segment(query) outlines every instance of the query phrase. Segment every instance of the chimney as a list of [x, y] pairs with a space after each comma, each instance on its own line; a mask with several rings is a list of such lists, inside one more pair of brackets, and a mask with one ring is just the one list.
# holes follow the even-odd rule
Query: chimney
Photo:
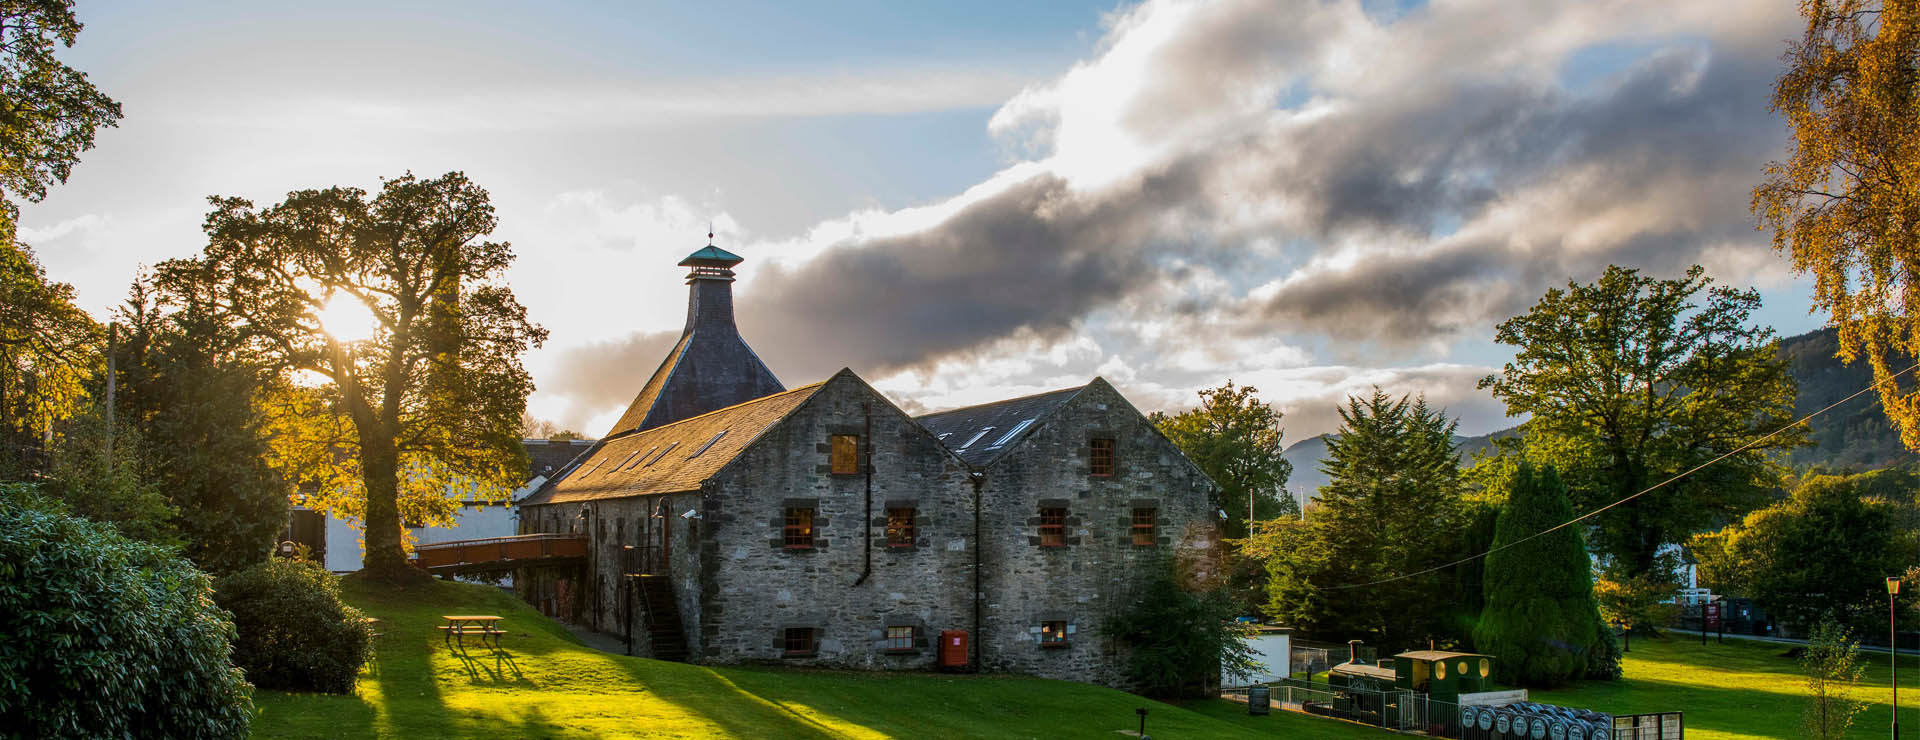
[[716, 330], [728, 333], [736, 333], [730, 284], [735, 280], [732, 268], [744, 259], [710, 244], [677, 263], [691, 269], [686, 278], [690, 289], [687, 321], [682, 336], [699, 329]]
[[1349, 641], [1350, 653], [1349, 663], [1357, 664], [1362, 662], [1359, 659], [1359, 651], [1363, 641], [1356, 639]]

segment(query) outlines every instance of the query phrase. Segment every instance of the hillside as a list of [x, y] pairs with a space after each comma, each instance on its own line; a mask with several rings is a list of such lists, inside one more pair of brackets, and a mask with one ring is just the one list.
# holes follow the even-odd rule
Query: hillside
[[[1813, 445], [1796, 450], [1788, 456], [1788, 463], [1799, 469], [1822, 467], [1838, 471], [1861, 471], [1920, 462], [1920, 457], [1901, 448], [1897, 432], [1885, 418], [1877, 395], [1866, 394], [1810, 422]], [[1849, 396], [1872, 383], [1872, 370], [1863, 362], [1848, 366], [1836, 358], [1837, 332], [1830, 328], [1781, 339], [1779, 348], [1797, 385], [1795, 416], [1803, 416]], [[1294, 467], [1287, 488], [1299, 499], [1328, 482], [1319, 463], [1326, 456], [1326, 434], [1295, 442], [1282, 454]], [[1489, 450], [1497, 439], [1518, 434], [1517, 426], [1476, 437], [1456, 437], [1463, 463], [1470, 463], [1474, 454]]]
[[[1818, 466], [1847, 471], [1861, 471], [1920, 461], [1914, 454], [1901, 448], [1897, 432], [1884, 416], [1877, 394], [1871, 393], [1834, 409], [1811, 423], [1814, 446], [1797, 450], [1788, 459], [1797, 469]], [[1795, 406], [1796, 416], [1806, 415], [1848, 396], [1872, 384], [1872, 370], [1864, 360], [1849, 366], [1836, 359], [1837, 331], [1832, 329], [1824, 329], [1781, 340], [1781, 351], [1789, 360], [1789, 370], [1799, 385]]]

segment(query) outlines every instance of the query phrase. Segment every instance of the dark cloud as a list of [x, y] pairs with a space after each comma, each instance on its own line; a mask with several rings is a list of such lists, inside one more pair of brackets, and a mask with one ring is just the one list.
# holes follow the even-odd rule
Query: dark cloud
[[[566, 399], [568, 408], [558, 417], [565, 420], [585, 420], [605, 411], [624, 409], [664, 359], [679, 337], [679, 331], [635, 333], [622, 340], [593, 343], [565, 349], [548, 377], [543, 380], [540, 392]], [[604, 429], [578, 429], [582, 434], [599, 435]]]
[[[1189, 347], [1221, 348], [1253, 333], [1321, 337], [1336, 350], [1375, 344], [1405, 363], [1403, 348], [1491, 334], [1491, 324], [1526, 309], [1549, 286], [1591, 278], [1612, 263], [1668, 274], [1731, 250], [1768, 251], [1751, 230], [1747, 193], [1783, 142], [1782, 127], [1765, 109], [1780, 39], [1793, 34], [1790, 12], [1728, 30], [1697, 18], [1623, 39], [1652, 49], [1634, 64], [1572, 91], [1538, 71], [1563, 65], [1568, 50], [1508, 36], [1594, 10], [1580, 4], [1428, 8], [1383, 27], [1365, 27], [1339, 3], [1298, 3], [1281, 13], [1268, 3], [1228, 1], [1181, 13], [1150, 2], [1119, 23], [1100, 54], [1056, 83], [1064, 89], [1089, 78], [1096, 94], [1122, 98], [1108, 109], [1056, 89], [1024, 92], [995, 118], [996, 131], [1033, 134], [1059, 156], [917, 233], [837, 244], [801, 265], [759, 273], [739, 299], [741, 331], [782, 378], [798, 384], [848, 365], [869, 376], [971, 356], [1011, 336], [1058, 340], [1108, 308], [1135, 322], [1177, 315], [1186, 327], [1130, 361], [1145, 370]], [[555, 385], [593, 388], [569, 395], [624, 403], [672, 338], [650, 335], [623, 344], [576, 350], [588, 366]], [[1090, 184], [1074, 180], [1088, 153], [1074, 133], [1105, 130], [1147, 152], [1114, 149], [1122, 174]], [[1096, 74], [1144, 23], [1182, 23], [1141, 37], [1164, 39], [1144, 63], [1118, 62], [1125, 74]], [[1343, 65], [1367, 67], [1369, 53], [1396, 55], [1381, 65], [1431, 72], [1378, 90]], [[1331, 103], [1291, 116], [1274, 103], [1325, 82]], [[1436, 402], [1461, 403], [1483, 417], [1489, 402], [1427, 388]], [[1667, 21], [1661, 5], [1618, 8], [1654, 26]], [[1624, 31], [1595, 31], [1591, 44], [1622, 44]], [[1331, 405], [1296, 411], [1319, 424]], [[1458, 372], [1419, 382], [1472, 383]]]
[[740, 296], [739, 324], [750, 342], [780, 373], [812, 378], [846, 365], [864, 372], [881, 372], [918, 365], [1028, 329], [1041, 336], [1056, 335], [1089, 311], [1130, 292], [1155, 276], [1143, 256], [1142, 232], [1150, 229], [1155, 210], [1138, 195], [1096, 199], [1076, 197], [1059, 178], [1040, 174], [966, 208], [934, 228], [908, 236], [837, 247], [793, 270], [776, 270], [756, 277], [752, 291]]
[[[1571, 280], [1588, 280], [1612, 263], [1674, 273], [1707, 258], [1708, 251], [1734, 242], [1759, 253], [1769, 248], [1753, 235], [1746, 199], [1762, 163], [1779, 151], [1782, 133], [1764, 106], [1774, 60], [1732, 51], [1664, 54], [1636, 69], [1605, 97], [1572, 100], [1511, 89], [1460, 97], [1461, 105], [1484, 112], [1486, 127], [1472, 117], [1414, 116], [1379, 122], [1346, 122], [1352, 128], [1306, 147], [1322, 155], [1323, 176], [1334, 184], [1319, 201], [1319, 227], [1330, 232], [1362, 226], [1390, 234], [1397, 228], [1415, 245], [1422, 224], [1455, 213], [1468, 222], [1497, 198], [1561, 189], [1512, 232], [1430, 240], [1423, 248], [1399, 250], [1339, 268], [1307, 269], [1264, 303], [1263, 315], [1329, 334], [1405, 342], [1477, 331], [1527, 308], [1547, 287]], [[1403, 147], [1355, 152], [1338, 148], [1355, 137], [1393, 141], [1414, 120], [1429, 134]], [[1455, 148], [1454, 154], [1437, 155], [1434, 146]], [[1571, 186], [1557, 178], [1583, 178]]]

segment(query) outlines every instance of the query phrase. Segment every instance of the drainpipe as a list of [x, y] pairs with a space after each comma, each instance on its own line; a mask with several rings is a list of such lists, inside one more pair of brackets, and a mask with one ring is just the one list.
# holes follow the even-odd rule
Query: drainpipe
[[973, 512], [974, 518], [973, 549], [973, 584], [974, 590], [972, 602], [973, 621], [971, 638], [973, 670], [980, 673], [983, 669], [983, 639], [981, 634], [982, 624], [982, 543], [981, 539], [982, 525], [982, 489], [985, 478], [983, 473], [975, 471], [970, 474], [973, 491]]
[[861, 575], [852, 585], [857, 587], [865, 583], [871, 575], [873, 538], [871, 532], [873, 516], [873, 475], [871, 454], [872, 450], [872, 421], [870, 404], [863, 404], [864, 430], [862, 436], [863, 449], [861, 462], [865, 486], [865, 515], [862, 521], [862, 531], [864, 544], [863, 553], [863, 569]]

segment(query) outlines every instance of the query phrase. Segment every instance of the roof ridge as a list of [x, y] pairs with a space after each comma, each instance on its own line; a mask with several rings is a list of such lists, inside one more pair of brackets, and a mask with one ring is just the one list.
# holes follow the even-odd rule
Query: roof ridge
[[964, 406], [923, 414], [913, 418], [922, 419], [991, 406], [1006, 404], [1038, 398], [1044, 396], [1070, 392], [1077, 392], [1085, 390], [1092, 382], [1078, 386], [1063, 388], [1020, 396]]
[[810, 384], [770, 394], [738, 403], [701, 414], [643, 430], [638, 430], [607, 437], [606, 440], [612, 440], [663, 429], [667, 429], [717, 414], [764, 402], [789, 394], [816, 389], [828, 382], [824, 380]]

